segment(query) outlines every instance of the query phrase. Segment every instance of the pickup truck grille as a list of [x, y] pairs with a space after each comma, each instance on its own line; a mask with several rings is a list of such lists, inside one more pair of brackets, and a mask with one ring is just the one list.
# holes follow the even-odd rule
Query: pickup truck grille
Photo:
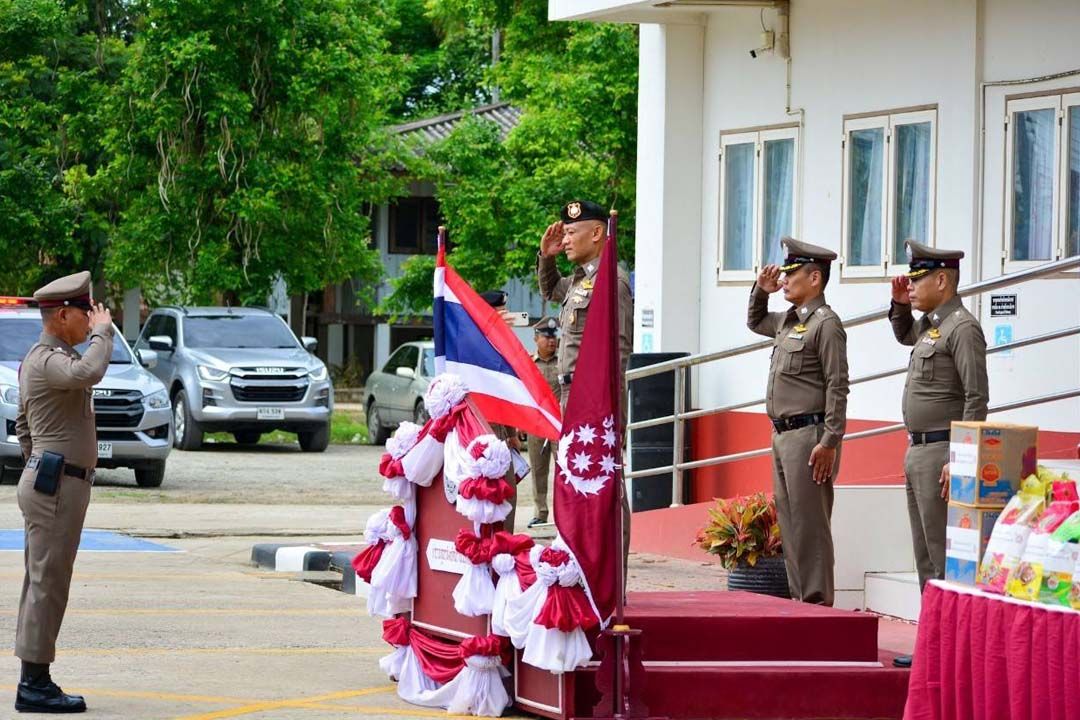
[[234, 398], [239, 402], [262, 403], [299, 402], [305, 397], [309, 384], [308, 371], [302, 368], [254, 367], [233, 368], [230, 384]]
[[144, 410], [141, 391], [135, 390], [118, 390], [96, 389], [94, 392], [93, 403], [97, 428], [131, 428], [138, 427], [142, 421]]

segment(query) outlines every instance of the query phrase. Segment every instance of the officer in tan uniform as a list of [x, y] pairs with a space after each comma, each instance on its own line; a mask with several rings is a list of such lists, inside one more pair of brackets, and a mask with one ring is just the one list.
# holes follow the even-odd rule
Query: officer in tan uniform
[[[782, 266], [770, 265], [763, 267], [751, 292], [747, 324], [751, 331], [774, 339], [766, 399], [766, 411], [774, 426], [772, 441], [775, 495], [790, 593], [795, 600], [832, 606], [834, 598], [834, 559], [831, 519], [834, 492], [832, 483], [838, 473], [841, 441], [845, 432], [848, 383], [846, 335], [838, 316], [825, 302], [824, 292], [836, 254], [830, 250], [785, 237], [786, 258]], [[768, 312], [768, 295], [782, 288], [791, 307], [783, 312]]]
[[[42, 312], [43, 334], [24, 359], [19, 372], [20, 402], [15, 429], [27, 464], [16, 490], [25, 525], [25, 574], [18, 615], [15, 653], [22, 661], [22, 676], [18, 686], [15, 707], [20, 712], [74, 713], [86, 711], [83, 697], [65, 694], [50, 678], [49, 666], [54, 660], [56, 641], [65, 612], [75, 559], [90, 495], [98, 454], [91, 388], [104, 377], [113, 348], [113, 329], [110, 311], [90, 301], [90, 272], [82, 272], [53, 281], [33, 294]], [[90, 337], [90, 346], [83, 357], [73, 347]]]
[[[979, 321], [966, 310], [957, 294], [961, 251], [938, 249], [908, 240], [909, 272], [893, 279], [889, 317], [895, 337], [902, 345], [913, 346], [904, 390], [902, 412], [910, 444], [905, 456], [906, 490], [915, 557], [921, 588], [931, 578], [944, 578], [950, 426], [953, 420], [978, 421], [986, 419], [989, 396], [986, 366], [986, 342]], [[912, 308], [925, 313], [917, 322], [912, 315]]]
[[[552, 444], [546, 438], [528, 435], [528, 452], [533, 481], [535, 499], [536, 515], [528, 524], [529, 528], [548, 522], [548, 507], [547, 498]], [[556, 319], [545, 317], [534, 326], [534, 339], [537, 349], [532, 358], [557, 397], [561, 391], [558, 381], [558, 341], [557, 336], [558, 324]]]
[[[558, 377], [561, 407], [565, 409], [582, 340], [605, 239], [609, 213], [596, 203], [588, 201], [573, 201], [561, 208], [560, 221], [550, 225], [543, 235], [537, 262], [538, 285], [545, 301], [561, 303], [559, 317], [560, 341], [558, 351]], [[633, 330], [633, 303], [628, 273], [619, 266], [617, 289], [620, 333], [618, 340], [622, 366], [624, 373], [632, 350]], [[623, 540], [624, 568], [628, 555], [630, 532], [630, 511], [625, 491], [623, 497]], [[570, 275], [561, 276], [555, 260], [563, 252], [576, 267]], [[622, 424], [625, 429], [627, 412], [625, 391], [622, 404]]]

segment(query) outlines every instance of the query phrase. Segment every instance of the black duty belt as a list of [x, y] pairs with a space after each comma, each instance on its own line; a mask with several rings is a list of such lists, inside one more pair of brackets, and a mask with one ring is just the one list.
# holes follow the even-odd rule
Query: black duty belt
[[940, 431], [922, 432], [923, 433], [916, 432], [908, 433], [910, 445], [914, 446], [934, 443], [948, 441], [950, 438], [950, 430], [938, 430]]
[[803, 427], [825, 423], [825, 413], [813, 413], [778, 419], [771, 419], [774, 428], [777, 433], [799, 429]]
[[[65, 463], [63, 469], [63, 474], [69, 476], [84, 480], [86, 480], [92, 475], [92, 470], [68, 463]], [[35, 463], [40, 461], [40, 456], [36, 455], [32, 455], [31, 458], [34, 459]], [[36, 465], [31, 464], [31, 468]]]
[[567, 386], [571, 384], [572, 378], [572, 374], [563, 374], [558, 376], [558, 382], [560, 385]]

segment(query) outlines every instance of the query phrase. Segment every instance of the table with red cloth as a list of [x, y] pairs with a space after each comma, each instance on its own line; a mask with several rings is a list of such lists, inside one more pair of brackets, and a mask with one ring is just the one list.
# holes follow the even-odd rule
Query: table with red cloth
[[932, 581], [925, 587], [904, 718], [908, 720], [980, 720], [986, 718], [1006, 720], [1080, 720], [1080, 612], [1069, 608], [1021, 601], [942, 581]]

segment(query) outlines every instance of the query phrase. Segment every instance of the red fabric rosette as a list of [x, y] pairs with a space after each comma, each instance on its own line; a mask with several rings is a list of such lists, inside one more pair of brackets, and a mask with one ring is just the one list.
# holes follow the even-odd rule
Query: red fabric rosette
[[397, 505], [391, 508], [388, 517], [389, 521], [401, 532], [402, 536], [405, 540], [409, 540], [411, 536], [411, 529], [406, 520], [404, 507]]
[[372, 573], [379, 562], [381, 558], [386, 545], [384, 539], [369, 545], [355, 555], [351, 563], [357, 575], [367, 583], [371, 582]]
[[468, 558], [473, 565], [477, 565], [485, 563], [490, 563], [493, 556], [496, 552], [493, 538], [482, 538], [465, 529], [460, 529], [455, 539], [455, 549], [461, 554]]
[[506, 501], [514, 495], [514, 491], [504, 478], [469, 478], [463, 481], [459, 487], [458, 492], [459, 496], [470, 500], [474, 499], [489, 502], [495, 505], [499, 505]]
[[494, 534], [493, 539], [494, 549], [491, 556], [502, 553], [510, 554], [514, 558], [517, 577], [522, 591], [527, 590], [536, 580], [536, 575], [531, 563], [530, 552], [535, 543], [532, 537], [522, 534], [515, 535], [505, 531], [499, 531]]
[[472, 656], [485, 656], [494, 657], [501, 656], [507, 645], [507, 639], [497, 635], [490, 634], [485, 636], [474, 636], [464, 639], [459, 647], [460, 655], [463, 659]]
[[540, 611], [534, 619], [535, 623], [549, 629], [557, 629], [563, 632], [569, 632], [576, 628], [587, 630], [598, 623], [596, 616], [581, 586], [564, 587], [556, 583], [548, 588], [547, 597]]
[[540, 552], [539, 561], [550, 565], [554, 567], [558, 567], [567, 564], [570, 559], [569, 552], [549, 547]]
[[379, 466], [379, 474], [388, 479], [403, 477], [405, 473], [400, 459], [396, 459], [389, 453], [384, 453], [381, 458]]
[[408, 617], [402, 616], [383, 621], [383, 640], [389, 644], [395, 646], [404, 646], [410, 643], [410, 634], [411, 624]]

